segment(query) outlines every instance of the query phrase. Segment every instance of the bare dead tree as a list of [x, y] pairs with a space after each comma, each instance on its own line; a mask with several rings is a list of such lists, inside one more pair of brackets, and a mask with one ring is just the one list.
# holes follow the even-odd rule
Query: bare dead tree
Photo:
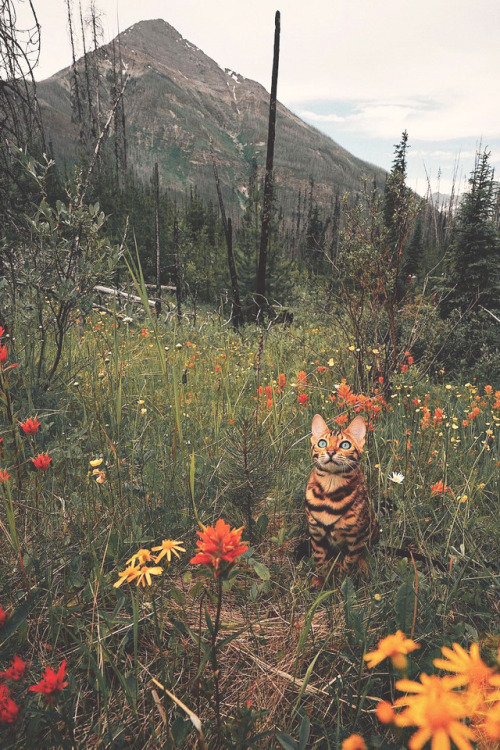
[[173, 234], [174, 264], [174, 281], [176, 289], [177, 309], [177, 317], [179, 322], [182, 320], [182, 296], [181, 275], [179, 255], [179, 230], [177, 218], [174, 219]]
[[161, 273], [160, 240], [159, 212], [160, 200], [159, 179], [158, 162], [155, 162], [154, 167], [154, 182], [155, 204], [155, 233], [156, 255], [156, 298], [155, 309], [157, 317], [161, 314], [161, 309], [162, 305], [161, 300]]
[[276, 10], [275, 19], [274, 52], [273, 57], [272, 79], [270, 99], [266, 166], [265, 174], [259, 260], [257, 273], [256, 288], [257, 320], [262, 322], [266, 303], [266, 275], [270, 225], [270, 219], [272, 204], [273, 188], [274, 147], [275, 141], [277, 94], [277, 88], [279, 61], [280, 29], [280, 12]]
[[239, 290], [239, 285], [234, 257], [232, 240], [233, 236], [231, 219], [226, 217], [225, 209], [213, 148], [212, 140], [210, 140], [210, 149], [216, 186], [223, 225], [228, 257], [228, 265], [230, 274], [232, 290], [232, 314], [233, 326], [236, 330], [243, 325], [243, 318]]

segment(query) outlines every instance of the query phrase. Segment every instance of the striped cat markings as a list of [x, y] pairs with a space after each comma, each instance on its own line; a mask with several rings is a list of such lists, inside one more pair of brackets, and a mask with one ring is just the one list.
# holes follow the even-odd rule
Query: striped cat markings
[[336, 572], [343, 576], [358, 571], [367, 572], [366, 555], [367, 547], [378, 540], [380, 529], [370, 500], [360, 464], [366, 437], [366, 425], [360, 416], [356, 417], [347, 428], [339, 431], [331, 431], [322, 417], [316, 413], [312, 422], [312, 458], [314, 466], [306, 486], [306, 512], [313, 555], [320, 579], [326, 575], [333, 562]]

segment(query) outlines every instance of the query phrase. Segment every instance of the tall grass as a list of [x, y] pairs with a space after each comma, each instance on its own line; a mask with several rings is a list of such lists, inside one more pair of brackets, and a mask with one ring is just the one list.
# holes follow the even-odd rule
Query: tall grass
[[[313, 414], [354, 416], [357, 401], [340, 398], [341, 379], [352, 385], [356, 362], [351, 341], [335, 339], [321, 321], [303, 320], [289, 330], [272, 329], [264, 334], [250, 327], [238, 335], [207, 318], [196, 326], [146, 318], [131, 326], [115, 315], [93, 313], [72, 336], [63, 386], [38, 403], [25, 397], [23, 366], [9, 373], [8, 398], [14, 424], [37, 412], [43, 426], [34, 438], [13, 435], [4, 400], [0, 407], [1, 467], [11, 475], [2, 485], [0, 603], [10, 615], [0, 633], [2, 670], [16, 652], [29, 661], [29, 678], [66, 658], [70, 684], [59, 702], [46, 710], [38, 697], [19, 685], [15, 694], [23, 708], [16, 725], [0, 727], [1, 747], [97, 747], [184, 748], [216, 745], [213, 675], [207, 670], [217, 591], [189, 565], [199, 521], [206, 526], [221, 517], [236, 527], [252, 520], [252, 548], [224, 589], [219, 640], [221, 730], [227, 747], [337, 747], [353, 731], [371, 737], [374, 747], [397, 747], [395, 738], [373, 715], [377, 700], [395, 695], [391, 666], [368, 672], [362, 657], [383, 636], [400, 628], [422, 645], [409, 671], [432, 671], [432, 660], [444, 643], [480, 640], [490, 661], [498, 648], [498, 535], [500, 383], [457, 383], [421, 376], [418, 361], [394, 378], [378, 412], [369, 414], [373, 426], [362, 462], [383, 529], [382, 542], [372, 553], [370, 581], [329, 582], [322, 593], [310, 588], [314, 573], [310, 559], [297, 559], [296, 550], [306, 536], [302, 496], [310, 468], [308, 432]], [[134, 552], [168, 538], [182, 541], [188, 551], [148, 587], [112, 586]], [[259, 459], [238, 479], [244, 429], [250, 432]], [[54, 461], [46, 471], [29, 471], [35, 451], [47, 451]], [[102, 484], [89, 462], [101, 458]], [[389, 479], [395, 471], [405, 475], [401, 485]], [[307, 374], [304, 388], [296, 377], [300, 370]], [[279, 373], [286, 375], [286, 386], [276, 384]]]

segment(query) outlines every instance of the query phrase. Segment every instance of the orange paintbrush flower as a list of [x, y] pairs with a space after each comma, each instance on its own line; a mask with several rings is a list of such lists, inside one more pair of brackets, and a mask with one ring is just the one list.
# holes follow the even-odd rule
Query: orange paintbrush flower
[[191, 564], [202, 564], [212, 568], [216, 577], [220, 574], [220, 565], [223, 560], [231, 564], [242, 554], [247, 551], [249, 545], [241, 541], [242, 527], [238, 529], [231, 529], [230, 526], [221, 519], [219, 519], [214, 526], [207, 526], [201, 531], [197, 532], [200, 538], [197, 542], [198, 552], [190, 561]]
[[367, 653], [364, 657], [369, 668], [376, 666], [386, 658], [390, 658], [394, 666], [398, 669], [405, 669], [407, 663], [406, 656], [409, 653], [421, 647], [411, 639], [407, 639], [404, 633], [399, 629], [395, 634], [387, 636], [379, 641], [378, 648], [374, 651]]
[[446, 493], [453, 494], [451, 488], [445, 484], [441, 481], [439, 481], [434, 484], [432, 484], [430, 488], [433, 495], [442, 495]]
[[47, 701], [52, 704], [54, 701], [54, 696], [70, 684], [64, 680], [66, 676], [66, 660], [63, 660], [57, 672], [49, 667], [47, 667], [39, 683], [30, 687], [29, 692], [35, 692], [44, 694]]
[[19, 422], [19, 425], [23, 433], [26, 434], [32, 435], [36, 434], [41, 424], [36, 415], [34, 418], [28, 418], [23, 422]]
[[53, 459], [46, 453], [39, 453], [35, 458], [31, 458], [31, 460], [35, 469], [44, 471], [48, 469]]
[[8, 481], [8, 480], [11, 476], [7, 471], [2, 469], [1, 471], [0, 469], [0, 483], [4, 483]]

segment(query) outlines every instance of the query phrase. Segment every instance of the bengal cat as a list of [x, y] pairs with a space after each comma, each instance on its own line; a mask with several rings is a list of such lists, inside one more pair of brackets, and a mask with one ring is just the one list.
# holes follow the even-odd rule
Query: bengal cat
[[368, 493], [360, 465], [366, 434], [366, 426], [361, 416], [357, 416], [348, 427], [339, 431], [331, 431], [322, 417], [316, 413], [312, 422], [312, 457], [314, 466], [308, 481], [306, 491], [306, 511], [313, 554], [318, 574], [318, 583], [322, 581], [332, 564], [327, 562], [333, 558], [335, 571], [342, 576], [359, 570], [363, 573], [367, 573], [366, 550], [368, 545], [377, 541], [380, 531]]

